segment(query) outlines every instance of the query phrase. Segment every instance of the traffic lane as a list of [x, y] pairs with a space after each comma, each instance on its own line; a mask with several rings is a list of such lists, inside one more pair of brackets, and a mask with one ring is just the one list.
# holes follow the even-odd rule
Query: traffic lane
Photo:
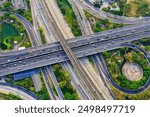
[[58, 95], [60, 100], [64, 100], [65, 98], [63, 93], [58, 85], [58, 82], [56, 77], [53, 71], [51, 66], [48, 66], [46, 67], [49, 75], [50, 76], [54, 86]]
[[[107, 44], [109, 45], [106, 45], [106, 43], [99, 43], [93, 46], [93, 45], [84, 46], [79, 48], [75, 48], [75, 50], [73, 50], [73, 51], [77, 57], [81, 57], [86, 56], [97, 53], [103, 51], [112, 50], [110, 49], [118, 48], [119, 46], [117, 47], [117, 44], [125, 43], [123, 42], [129, 42], [131, 39], [133, 42], [133, 38], [134, 40], [138, 40], [136, 39], [140, 37], [137, 34], [134, 38], [132, 37], [126, 38], [128, 39], [124, 38], [123, 41], [121, 38], [119, 42], [119, 40], [117, 40], [116, 44], [110, 44], [108, 41]], [[35, 62], [36, 64], [37, 60], [41, 60], [40, 61], [45, 59], [46, 58], [50, 57], [51, 54], [47, 55], [45, 55], [36, 57], [31, 59], [29, 57], [29, 60], [28, 59], [24, 59], [26, 60], [21, 62], [24, 63], [24, 61], [26, 65], [28, 62], [29, 61], [31, 62], [29, 63]], [[0, 69], [4, 69], [4, 68], [8, 70], [10, 67], [14, 67], [16, 63], [16, 66], [19, 65], [19, 62], [15, 61], [17, 62], [14, 62], [7, 64], [4, 66], [2, 66], [1, 64]], [[52, 56], [55, 56], [53, 57], [58, 58], [56, 62], [56, 58], [55, 61], [57, 64], [57, 61], [61, 62], [61, 59], [60, 59], [62, 55], [66, 54], [65, 53], [61, 54], [62, 53], [55, 54], [57, 53], [53, 53]], [[145, 36], [149, 37], [150, 36], [150, 32], [146, 32], [143, 36], [145, 37]], [[76, 52], [80, 51], [79, 52], [79, 53]], [[82, 55], [79, 54], [82, 53]]]
[[[98, 33], [92, 34], [94, 35], [89, 35], [83, 38], [79, 38], [81, 39], [77, 38], [77, 39], [72, 41], [73, 40], [69, 40], [69, 41], [68, 43], [72, 45], [74, 44], [79, 45], [78, 44], [82, 45], [80, 44], [84, 45], [88, 43], [90, 43], [98, 41], [110, 40], [110, 39], [122, 37], [131, 35], [131, 36], [137, 33], [148, 31], [149, 31], [150, 27], [150, 25], [146, 26], [144, 26], [133, 29], [123, 30], [125, 31], [114, 32], [109, 34], [109, 33], [106, 34], [102, 32], [103, 33], [99, 36], [94, 36]], [[74, 41], [74, 43], [72, 42]], [[72, 47], [71, 45], [70, 47]], [[71, 42], [73, 43], [70, 43]]]
[[144, 18], [146, 17], [142, 18], [135, 18], [131, 17], [119, 16], [115, 15], [102, 11], [101, 11], [98, 9], [90, 5], [84, 1], [82, 1], [78, 0], [78, 5], [79, 3], [81, 7], [82, 5], [82, 9], [83, 8], [89, 12], [93, 15], [101, 19], [105, 19], [108, 18], [110, 20], [115, 22], [116, 23], [120, 23], [131, 24], [144, 23], [142, 22], [146, 21], [150, 19], [149, 17]]
[[29, 25], [31, 24], [26, 20], [21, 17], [22, 16], [15, 15], [19, 20], [20, 18], [21, 23], [23, 24], [26, 29], [27, 32], [30, 39], [30, 41], [32, 45], [32, 46], [36, 46], [37, 45], [36, 36], [32, 26], [33, 25]]
[[[55, 51], [61, 50], [62, 49], [60, 45], [58, 42], [57, 43], [51, 44], [49, 44], [48, 46], [44, 46], [45, 47], [40, 46], [39, 48], [31, 48], [35, 50], [32, 52], [32, 50], [27, 49], [25, 52], [25, 50], [17, 52], [19, 54], [20, 54], [20, 53], [24, 55], [25, 57], [26, 59], [27, 57], [27, 55], [30, 54], [29, 56], [31, 56], [32, 53], [32, 57], [33, 56], [37, 54], [37, 51], [42, 52], [38, 54], [45, 54], [51, 52], [50, 50], [54, 50]], [[115, 38], [119, 38], [120, 36], [120, 34], [117, 34], [117, 36], [116, 34], [114, 38], [113, 36], [115, 35], [108, 36], [106, 40], [106, 37], [96, 37], [98, 38], [94, 37], [91, 37], [91, 39], [87, 39], [86, 41], [84, 40], [80, 40], [72, 44], [69, 44], [69, 45], [71, 48], [79, 46], [84, 45], [91, 43], [94, 43], [95, 42], [108, 40], [108, 38], [111, 39]], [[149, 28], [147, 25], [145, 28], [145, 26], [141, 28], [137, 28], [137, 30], [142, 30], [147, 31], [148, 28], [149, 30]], [[137, 33], [137, 32], [136, 30], [133, 31], [136, 32], [136, 33], [131, 32], [131, 34], [129, 33], [126, 34], [126, 36], [131, 35], [131, 36]], [[4, 61], [6, 62], [10, 59], [6, 60], [8, 59], [3, 59], [5, 60], [0, 62], [3, 63]], [[48, 47], [49, 45], [50, 47], [51, 45], [51, 49], [50, 48], [48, 49]], [[15, 53], [16, 58], [13, 59], [16, 59], [17, 57]], [[60, 47], [57, 47], [57, 45], [60, 46]], [[14, 57], [11, 57], [12, 61], [13, 60], [12, 58]], [[19, 59], [21, 56], [19, 55]], [[56, 46], [54, 47], [52, 47], [52, 46]]]
[[[119, 90], [129, 94], [134, 94], [142, 92], [148, 88], [150, 84], [150, 78], [149, 76], [148, 81], [144, 84], [145, 85], [140, 88], [135, 90], [124, 89], [126, 88], [124, 88], [119, 86], [111, 77], [109, 73], [108, 69], [106, 65], [106, 63], [104, 59], [100, 59], [104, 62], [102, 62], [103, 64], [103, 68], [105, 72], [106, 77], [111, 84], [116, 88]], [[103, 57], [99, 55], [99, 58]], [[130, 47], [128, 45], [125, 47]]]
[[25, 59], [30, 57], [30, 58], [41, 55], [45, 54], [52, 53], [59, 51], [63, 50], [61, 49], [63, 48], [59, 45], [61, 44], [55, 43], [50, 45], [52, 46], [49, 48], [43, 47], [45, 48], [40, 49], [39, 47], [37, 51], [33, 51], [33, 52], [29, 50], [30, 51], [25, 52], [24, 50], [23, 52], [19, 51], [21, 52], [12, 56], [5, 57], [4, 60], [2, 57], [0, 60], [0, 64], [5, 63], [7, 63], [9, 61], [20, 60]]
[[2, 83], [1, 81], [0, 86], [3, 87], [9, 88], [9, 90], [10, 92], [12, 88], [14, 91], [12, 92], [17, 91], [18, 94], [19, 92], [23, 94], [24, 95], [26, 95], [27, 99], [34, 99], [39, 100], [40, 98], [38, 96], [24, 88], [16, 85], [6, 83]]
[[[70, 45], [74, 45], [73, 42], [78, 43], [84, 43], [84, 39], [85, 41], [85, 43], [91, 43], [88, 41], [96, 41], [96, 38], [100, 38], [104, 40], [107, 40], [110, 38], [108, 37], [113, 37], [117, 36], [115, 37], [120, 36], [126, 34], [132, 35], [132, 31], [135, 30], [133, 31], [137, 33], [142, 30], [143, 31], [150, 29], [150, 25], [146, 25], [148, 24], [144, 25], [140, 25], [140, 27], [137, 27], [130, 29], [130, 26], [129, 29], [127, 28], [129, 30], [124, 30], [124, 28], [120, 29], [119, 27], [120, 30], [115, 31], [117, 32], [113, 31], [112, 29], [110, 33], [110, 31], [106, 31], [98, 33], [93, 34], [91, 35], [79, 37], [71, 39], [68, 39], [69, 46]], [[15, 52], [17, 51], [8, 52], [9, 57], [11, 55], [16, 55], [18, 52], [18, 54], [26, 52], [25, 53], [28, 51], [32, 52], [33, 51], [37, 51], [39, 50], [38, 47], [35, 47], [31, 48], [25, 50], [19, 51]], [[7, 51], [6, 53], [3, 53], [2, 51], [1, 56], [5, 56], [7, 55]], [[48, 47], [46, 46], [51, 46], [51, 44], [49, 44], [44, 46]], [[46, 47], [40, 47], [40, 49], [44, 48], [43, 49]], [[107, 39], [106, 38], [107, 36]], [[70, 44], [71, 43], [73, 44]]]
[[[95, 47], [96, 48], [98, 46], [104, 47], [101, 45], [105, 45], [105, 47], [106, 49], [108, 45], [108, 48], [111, 44], [114, 45], [112, 44], [116, 44], [128, 42], [136, 40], [139, 38], [139, 35], [140, 35], [140, 38], [149, 37], [149, 32], [145, 32], [144, 34], [142, 33], [143, 34], [137, 34], [132, 36], [134, 37], [128, 36], [130, 37], [125, 37], [120, 39], [116, 39], [105, 41], [99, 43], [95, 43], [94, 45], [94, 43], [90, 45], [91, 44], [87, 45], [85, 45], [89, 48], [91, 46]], [[77, 48], [72, 49], [74, 50], [73, 51], [79, 50], [81, 48], [85, 46], [81, 46]], [[36, 55], [41, 56], [39, 55], [38, 54], [38, 53], [35, 53], [35, 56], [38, 56]], [[55, 48], [51, 50], [53, 50], [53, 52], [55, 52]], [[39, 53], [43, 53], [41, 52], [43, 51], [40, 52], [39, 50]], [[22, 59], [26, 59], [28, 58], [24, 58]], [[33, 52], [32, 54], [34, 54]], [[33, 58], [32, 56], [31, 58]]]

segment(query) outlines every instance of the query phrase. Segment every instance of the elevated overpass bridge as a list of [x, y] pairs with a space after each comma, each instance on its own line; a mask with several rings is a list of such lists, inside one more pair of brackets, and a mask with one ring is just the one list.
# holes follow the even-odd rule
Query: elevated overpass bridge
[[[111, 30], [102, 32], [101, 33], [97, 33], [90, 35], [79, 37], [72, 39], [68, 40], [67, 42], [69, 46], [70, 47], [77, 58], [81, 58], [87, 56], [99, 53], [100, 52], [107, 51], [123, 47], [122, 44], [125, 43], [134, 41], [143, 38], [150, 37], [150, 24], [141, 24], [139, 25], [129, 26], [118, 29]], [[55, 42], [57, 43], [54, 43], [38, 47], [35, 47], [20, 51], [5, 52], [1, 52], [0, 55], [0, 76], [2, 76], [19, 72], [48, 65], [62, 62], [68, 60], [68, 58], [64, 51], [59, 42]]]

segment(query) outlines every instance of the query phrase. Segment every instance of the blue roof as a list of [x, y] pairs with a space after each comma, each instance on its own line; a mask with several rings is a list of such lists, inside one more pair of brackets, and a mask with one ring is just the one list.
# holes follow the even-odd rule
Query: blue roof
[[38, 73], [37, 69], [32, 69], [34, 70], [30, 70], [17, 73], [13, 75], [13, 80], [15, 81], [27, 78], [31, 77], [33, 75]]

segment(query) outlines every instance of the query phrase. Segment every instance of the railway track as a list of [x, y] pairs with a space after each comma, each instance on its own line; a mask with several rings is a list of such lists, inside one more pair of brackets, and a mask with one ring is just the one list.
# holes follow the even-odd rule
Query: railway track
[[[109, 89], [107, 91], [106, 87], [101, 80], [98, 75], [96, 75], [94, 70], [90, 67], [90, 64], [87, 59], [82, 59], [82, 61], [80, 61], [86, 71], [91, 79], [92, 79], [96, 86], [100, 88], [98, 89], [102, 89], [100, 90], [101, 92], [101, 96], [103, 100], [106, 99], [113, 99], [109, 93], [108, 91]], [[78, 22], [80, 26], [83, 30], [82, 34], [84, 35], [88, 34], [87, 35], [93, 34], [94, 33], [89, 22], [86, 17], [82, 8], [77, 2], [72, 0], [68, 0], [73, 9], [75, 13], [78, 18]], [[101, 77], [103, 78], [103, 76], [99, 76]]]
[[69, 47], [69, 46], [64, 37], [59, 29], [59, 27], [58, 27], [56, 22], [53, 18], [53, 17], [50, 12], [48, 8], [46, 7], [48, 7], [46, 1], [42, 1], [44, 0], [40, 1], [42, 6], [43, 6], [43, 8], [44, 10], [47, 15], [48, 21], [49, 19], [52, 25], [53, 25], [54, 29], [57, 34], [57, 38], [59, 41], [66, 54], [68, 57], [76, 72], [76, 74], [77, 74], [80, 81], [84, 82], [84, 86], [88, 91], [91, 95], [92, 99], [101, 99], [101, 96], [99, 95], [100, 93], [96, 86], [95, 85], [89, 77], [88, 75], [82, 67], [78, 62], [78, 61], [74, 55], [72, 51]]

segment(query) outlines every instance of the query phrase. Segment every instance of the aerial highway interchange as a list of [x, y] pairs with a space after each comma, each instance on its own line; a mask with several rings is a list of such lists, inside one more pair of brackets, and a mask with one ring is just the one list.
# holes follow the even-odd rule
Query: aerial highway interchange
[[[47, 32], [46, 36], [51, 40], [48, 44], [43, 45], [40, 39], [38, 30], [36, 30], [29, 21], [22, 16], [18, 14], [11, 12], [7, 12], [14, 15], [21, 21], [26, 29], [30, 39], [32, 47], [22, 50], [17, 51], [15, 50], [10, 51], [0, 52], [0, 77], [37, 68], [41, 68], [42, 75], [46, 78], [44, 81], [48, 90], [51, 99], [57, 99], [53, 93], [53, 92], [48, 81], [47, 72], [50, 76], [58, 95], [59, 99], [65, 99], [63, 94], [61, 90], [58, 86], [58, 82], [54, 73], [53, 73], [51, 65], [58, 63], [61, 63], [62, 66], [70, 72], [72, 82], [82, 98], [83, 99], [115, 99], [115, 97], [109, 88], [106, 82], [110, 82], [113, 86], [122, 91], [131, 94], [137, 93], [141, 92], [145, 90], [149, 87], [150, 80], [148, 79], [147, 83], [140, 89], [131, 91], [120, 87], [114, 83], [109, 74], [107, 68], [106, 64], [103, 59], [100, 53], [103, 52], [117, 49], [126, 47], [131, 48], [143, 53], [149, 64], [150, 57], [149, 53], [144, 50], [140, 47], [133, 44], [128, 44], [131, 42], [136, 41], [142, 38], [150, 37], [150, 32], [149, 17], [141, 18], [131, 18], [113, 15], [102, 11], [98, 12], [99, 11], [92, 6], [82, 0], [68, 0], [71, 5], [79, 23], [81, 31], [84, 36], [76, 37], [73, 36], [68, 27], [65, 27], [68, 29], [63, 30], [61, 26], [65, 24], [62, 18], [56, 20], [55, 18], [57, 13], [59, 14], [60, 14], [59, 10], [56, 14], [53, 12], [53, 7], [49, 8], [47, 4], [55, 4], [54, 2], [48, 3], [48, 0], [42, 1], [36, 0], [35, 5], [36, 6], [30, 7], [35, 10], [32, 14], [36, 11], [39, 15], [38, 16], [40, 21], [44, 26]], [[113, 29], [97, 33], [93, 33], [89, 23], [84, 14], [83, 9], [86, 10], [95, 16], [103, 19], [107, 18], [111, 21], [116, 23], [133, 24], [135, 25], [126, 26], [121, 28]], [[85, 57], [92, 55], [98, 69], [99, 74], [102, 79], [102, 81], [97, 82], [97, 76], [90, 66], [88, 61]], [[103, 92], [98, 89], [102, 88]], [[31, 4], [33, 4], [33, 0], [31, 0]], [[33, 98], [38, 99], [37, 96]], [[0, 12], [2, 14], [6, 12]], [[91, 70], [92, 74], [89, 74]], [[36, 23], [33, 25], [36, 26]]]

